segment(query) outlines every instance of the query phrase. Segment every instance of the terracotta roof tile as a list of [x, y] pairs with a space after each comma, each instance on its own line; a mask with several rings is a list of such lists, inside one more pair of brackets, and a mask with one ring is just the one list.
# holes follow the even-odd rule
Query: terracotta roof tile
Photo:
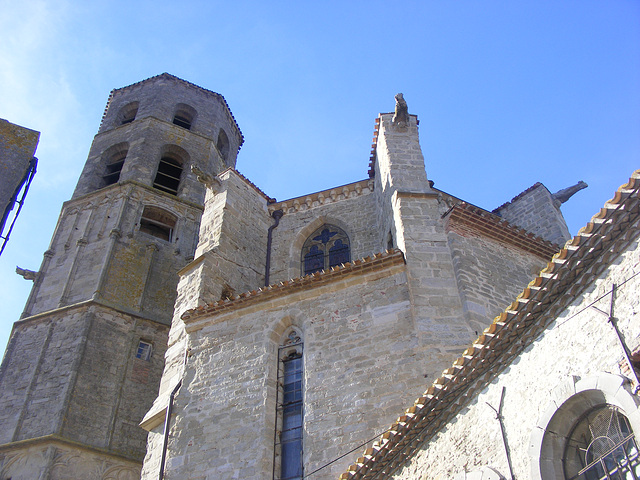
[[474, 231], [482, 235], [516, 247], [544, 258], [550, 258], [560, 247], [550, 242], [508, 222], [497, 215], [467, 203], [463, 202], [454, 206], [448, 211], [449, 221], [449, 228], [462, 234], [469, 230]]

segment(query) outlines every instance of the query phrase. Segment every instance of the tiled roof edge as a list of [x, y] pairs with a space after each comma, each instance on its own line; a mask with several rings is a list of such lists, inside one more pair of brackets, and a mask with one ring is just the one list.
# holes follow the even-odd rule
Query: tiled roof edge
[[523, 191], [511, 199], [511, 200], [504, 203], [491, 211], [494, 213], [509, 205], [518, 200], [528, 193], [535, 189], [536, 188], [541, 186], [546, 189], [546, 187], [540, 182], [536, 182], [536, 183]]
[[[500, 356], [510, 360], [520, 353], [569, 305], [584, 291], [637, 235], [640, 218], [640, 170], [636, 170], [629, 179], [579, 233], [568, 241], [539, 274], [523, 291], [510, 306], [494, 319], [493, 323], [432, 384], [379, 439], [340, 476], [340, 480], [355, 480], [369, 478], [382, 474], [388, 477], [417, 451], [424, 442], [430, 439], [470, 400], [472, 396], [501, 372], [508, 362], [500, 362]], [[622, 223], [636, 228], [632, 229], [619, 228]]]
[[553, 243], [508, 222], [497, 215], [465, 202], [461, 202], [453, 207], [450, 211], [449, 216], [451, 222], [460, 223], [472, 228], [485, 236], [489, 237], [546, 259], [550, 258], [553, 254], [557, 252], [560, 246]]
[[236, 295], [231, 299], [222, 300], [185, 311], [181, 316], [182, 320], [189, 321], [205, 315], [241, 308], [250, 304], [287, 294], [293, 291], [312, 286], [323, 285], [337, 278], [352, 274], [384, 268], [405, 263], [403, 251], [393, 249], [337, 266], [308, 275], [281, 282]]

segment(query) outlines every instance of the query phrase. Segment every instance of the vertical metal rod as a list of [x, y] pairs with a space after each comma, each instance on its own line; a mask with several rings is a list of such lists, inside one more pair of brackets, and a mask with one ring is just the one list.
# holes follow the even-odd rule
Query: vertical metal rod
[[504, 401], [505, 391], [505, 387], [502, 387], [500, 402], [498, 410], [488, 403], [486, 404], [493, 409], [499, 422], [500, 426], [503, 443], [505, 450], [508, 465], [510, 474], [510, 479], [515, 480], [515, 477], [513, 473], [512, 462], [511, 463], [510, 452], [508, 446], [505, 428], [504, 425], [502, 411]]
[[640, 379], [634, 367], [627, 348], [621, 333], [619, 330], [615, 321], [614, 312], [615, 297], [617, 290], [617, 284], [612, 284], [610, 310], [608, 320], [612, 326], [617, 336], [619, 342], [623, 351], [624, 356], [630, 370], [630, 375], [635, 379], [635, 386], [633, 390], [633, 394], [637, 394], [640, 389]]

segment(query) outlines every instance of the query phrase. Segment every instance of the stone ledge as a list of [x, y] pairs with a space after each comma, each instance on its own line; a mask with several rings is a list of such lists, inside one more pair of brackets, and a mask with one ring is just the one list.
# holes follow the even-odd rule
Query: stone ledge
[[269, 204], [269, 212], [271, 213], [276, 210], [282, 209], [285, 214], [298, 212], [348, 199], [373, 192], [374, 188], [374, 181], [370, 179], [364, 180], [318, 192], [308, 195]]

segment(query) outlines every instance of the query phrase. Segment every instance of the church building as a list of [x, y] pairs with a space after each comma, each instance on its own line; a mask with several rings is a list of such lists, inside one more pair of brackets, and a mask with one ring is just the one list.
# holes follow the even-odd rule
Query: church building
[[0, 479], [266, 479], [338, 478], [361, 452], [395, 421], [460, 355], [518, 295], [570, 237], [559, 206], [586, 184], [582, 183], [553, 194], [539, 182], [494, 210], [485, 210], [438, 189], [428, 177], [418, 135], [418, 119], [408, 109], [402, 94], [396, 95], [394, 111], [375, 118], [370, 162], [363, 161], [363, 180], [278, 202], [236, 170], [236, 158], [244, 138], [223, 96], [165, 73], [111, 92], [99, 130], [72, 198], [64, 203], [55, 232], [38, 272], [21, 269], [34, 284], [22, 316], [15, 324], [0, 370]]

